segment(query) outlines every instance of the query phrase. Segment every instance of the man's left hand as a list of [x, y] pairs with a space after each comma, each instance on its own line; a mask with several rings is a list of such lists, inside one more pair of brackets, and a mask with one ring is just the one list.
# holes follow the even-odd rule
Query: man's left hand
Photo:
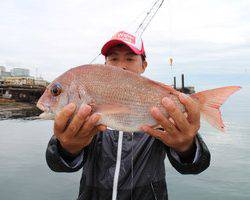
[[154, 107], [151, 109], [151, 113], [154, 118], [162, 127], [164, 131], [153, 129], [151, 126], [145, 125], [140, 128], [145, 132], [154, 137], [161, 140], [164, 144], [170, 147], [176, 151], [180, 153], [184, 153], [190, 151], [194, 145], [194, 139], [200, 127], [200, 112], [199, 105], [190, 97], [180, 92], [179, 97], [180, 102], [186, 107], [187, 116], [182, 112], [172, 100], [166, 97], [162, 98], [162, 103], [168, 114], [170, 118], [165, 117], [158, 108]]

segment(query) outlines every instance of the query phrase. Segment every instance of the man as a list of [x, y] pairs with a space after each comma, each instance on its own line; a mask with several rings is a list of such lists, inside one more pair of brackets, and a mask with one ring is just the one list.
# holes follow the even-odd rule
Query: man
[[[166, 154], [174, 168], [179, 172], [183, 174], [198, 174], [207, 168], [210, 163], [210, 154], [205, 144], [197, 133], [200, 126], [200, 117], [198, 105], [190, 98], [182, 94], [178, 97], [182, 103], [186, 108], [187, 112], [187, 117], [183, 114], [171, 100], [166, 97], [162, 99], [162, 103], [171, 118], [167, 118], [155, 107], [151, 109], [151, 114], [162, 128], [156, 129], [146, 125], [142, 125], [140, 132], [130, 133], [123, 133], [121, 152], [120, 168], [117, 168], [117, 156], [118, 140], [119, 131], [108, 129], [103, 125], [95, 126], [101, 116], [100, 115], [91, 113], [91, 107], [87, 105], [83, 106], [68, 124], [69, 119], [73, 114], [76, 107], [74, 104], [70, 104], [63, 108], [61, 112], [56, 116], [54, 124], [54, 135], [49, 142], [46, 154], [46, 158], [48, 165], [53, 171], [62, 172], [73, 172], [83, 168], [78, 200], [112, 199], [112, 195], [114, 184], [114, 175], [116, 170], [119, 169], [117, 197], [113, 195], [113, 199], [157, 199], [164, 200], [168, 199], [165, 177], [165, 168], [164, 161]], [[139, 74], [143, 73], [147, 66], [146, 58], [142, 40], [131, 34], [124, 32], [118, 32], [102, 47], [102, 53], [105, 57], [105, 63], [111, 65]]]

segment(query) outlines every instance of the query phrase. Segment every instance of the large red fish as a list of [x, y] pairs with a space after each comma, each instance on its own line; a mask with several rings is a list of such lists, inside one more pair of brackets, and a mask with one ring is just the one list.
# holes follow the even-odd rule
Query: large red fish
[[[178, 98], [179, 92], [175, 90], [170, 86], [157, 82], [151, 80], [129, 71], [124, 70], [120, 68], [106, 65], [84, 65], [69, 70], [60, 76], [51, 83], [38, 101], [37, 106], [45, 112], [42, 116], [54, 115], [60, 111], [66, 104], [73, 102], [77, 105], [77, 111], [82, 104], [91, 105], [93, 112], [100, 113], [101, 117], [100, 123], [117, 130], [132, 132], [138, 131], [141, 125], [148, 124], [156, 126], [156, 122], [150, 113], [150, 109], [155, 106], [159, 108], [166, 117], [169, 116], [161, 103], [162, 97], [167, 97], [173, 100], [184, 113], [186, 108], [180, 102]], [[212, 125], [220, 130], [224, 131], [224, 126], [219, 108], [230, 95], [241, 88], [238, 86], [230, 86], [199, 92], [189, 96], [200, 105], [200, 111], [203, 117]]]

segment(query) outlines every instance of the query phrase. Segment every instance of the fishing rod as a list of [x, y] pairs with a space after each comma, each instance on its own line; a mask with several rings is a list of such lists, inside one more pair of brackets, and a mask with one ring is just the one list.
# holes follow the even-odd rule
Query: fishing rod
[[100, 53], [96, 56], [94, 56], [96, 57], [92, 59], [90, 63], [91, 64], [102, 54]]
[[152, 20], [155, 16], [158, 11], [161, 7], [164, 2], [164, 0], [157, 0], [150, 9], [147, 13], [147, 14], [142, 21], [137, 29], [135, 33], [139, 34], [139, 36], [140, 38]]
[[[156, 0], [149, 10], [146, 15], [143, 19], [141, 23], [139, 25], [135, 32], [136, 35], [137, 33], [140, 38], [145, 31], [158, 11], [162, 6], [165, 0]], [[90, 64], [92, 64], [95, 60], [96, 62], [97, 58], [102, 54], [100, 52], [98, 55], [91, 60]]]

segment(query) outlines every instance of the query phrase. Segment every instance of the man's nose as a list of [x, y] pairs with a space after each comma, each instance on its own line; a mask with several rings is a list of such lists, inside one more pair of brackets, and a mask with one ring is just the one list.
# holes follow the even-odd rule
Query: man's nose
[[119, 63], [119, 67], [120, 67], [125, 70], [127, 70], [127, 66], [126, 63], [122, 62]]

